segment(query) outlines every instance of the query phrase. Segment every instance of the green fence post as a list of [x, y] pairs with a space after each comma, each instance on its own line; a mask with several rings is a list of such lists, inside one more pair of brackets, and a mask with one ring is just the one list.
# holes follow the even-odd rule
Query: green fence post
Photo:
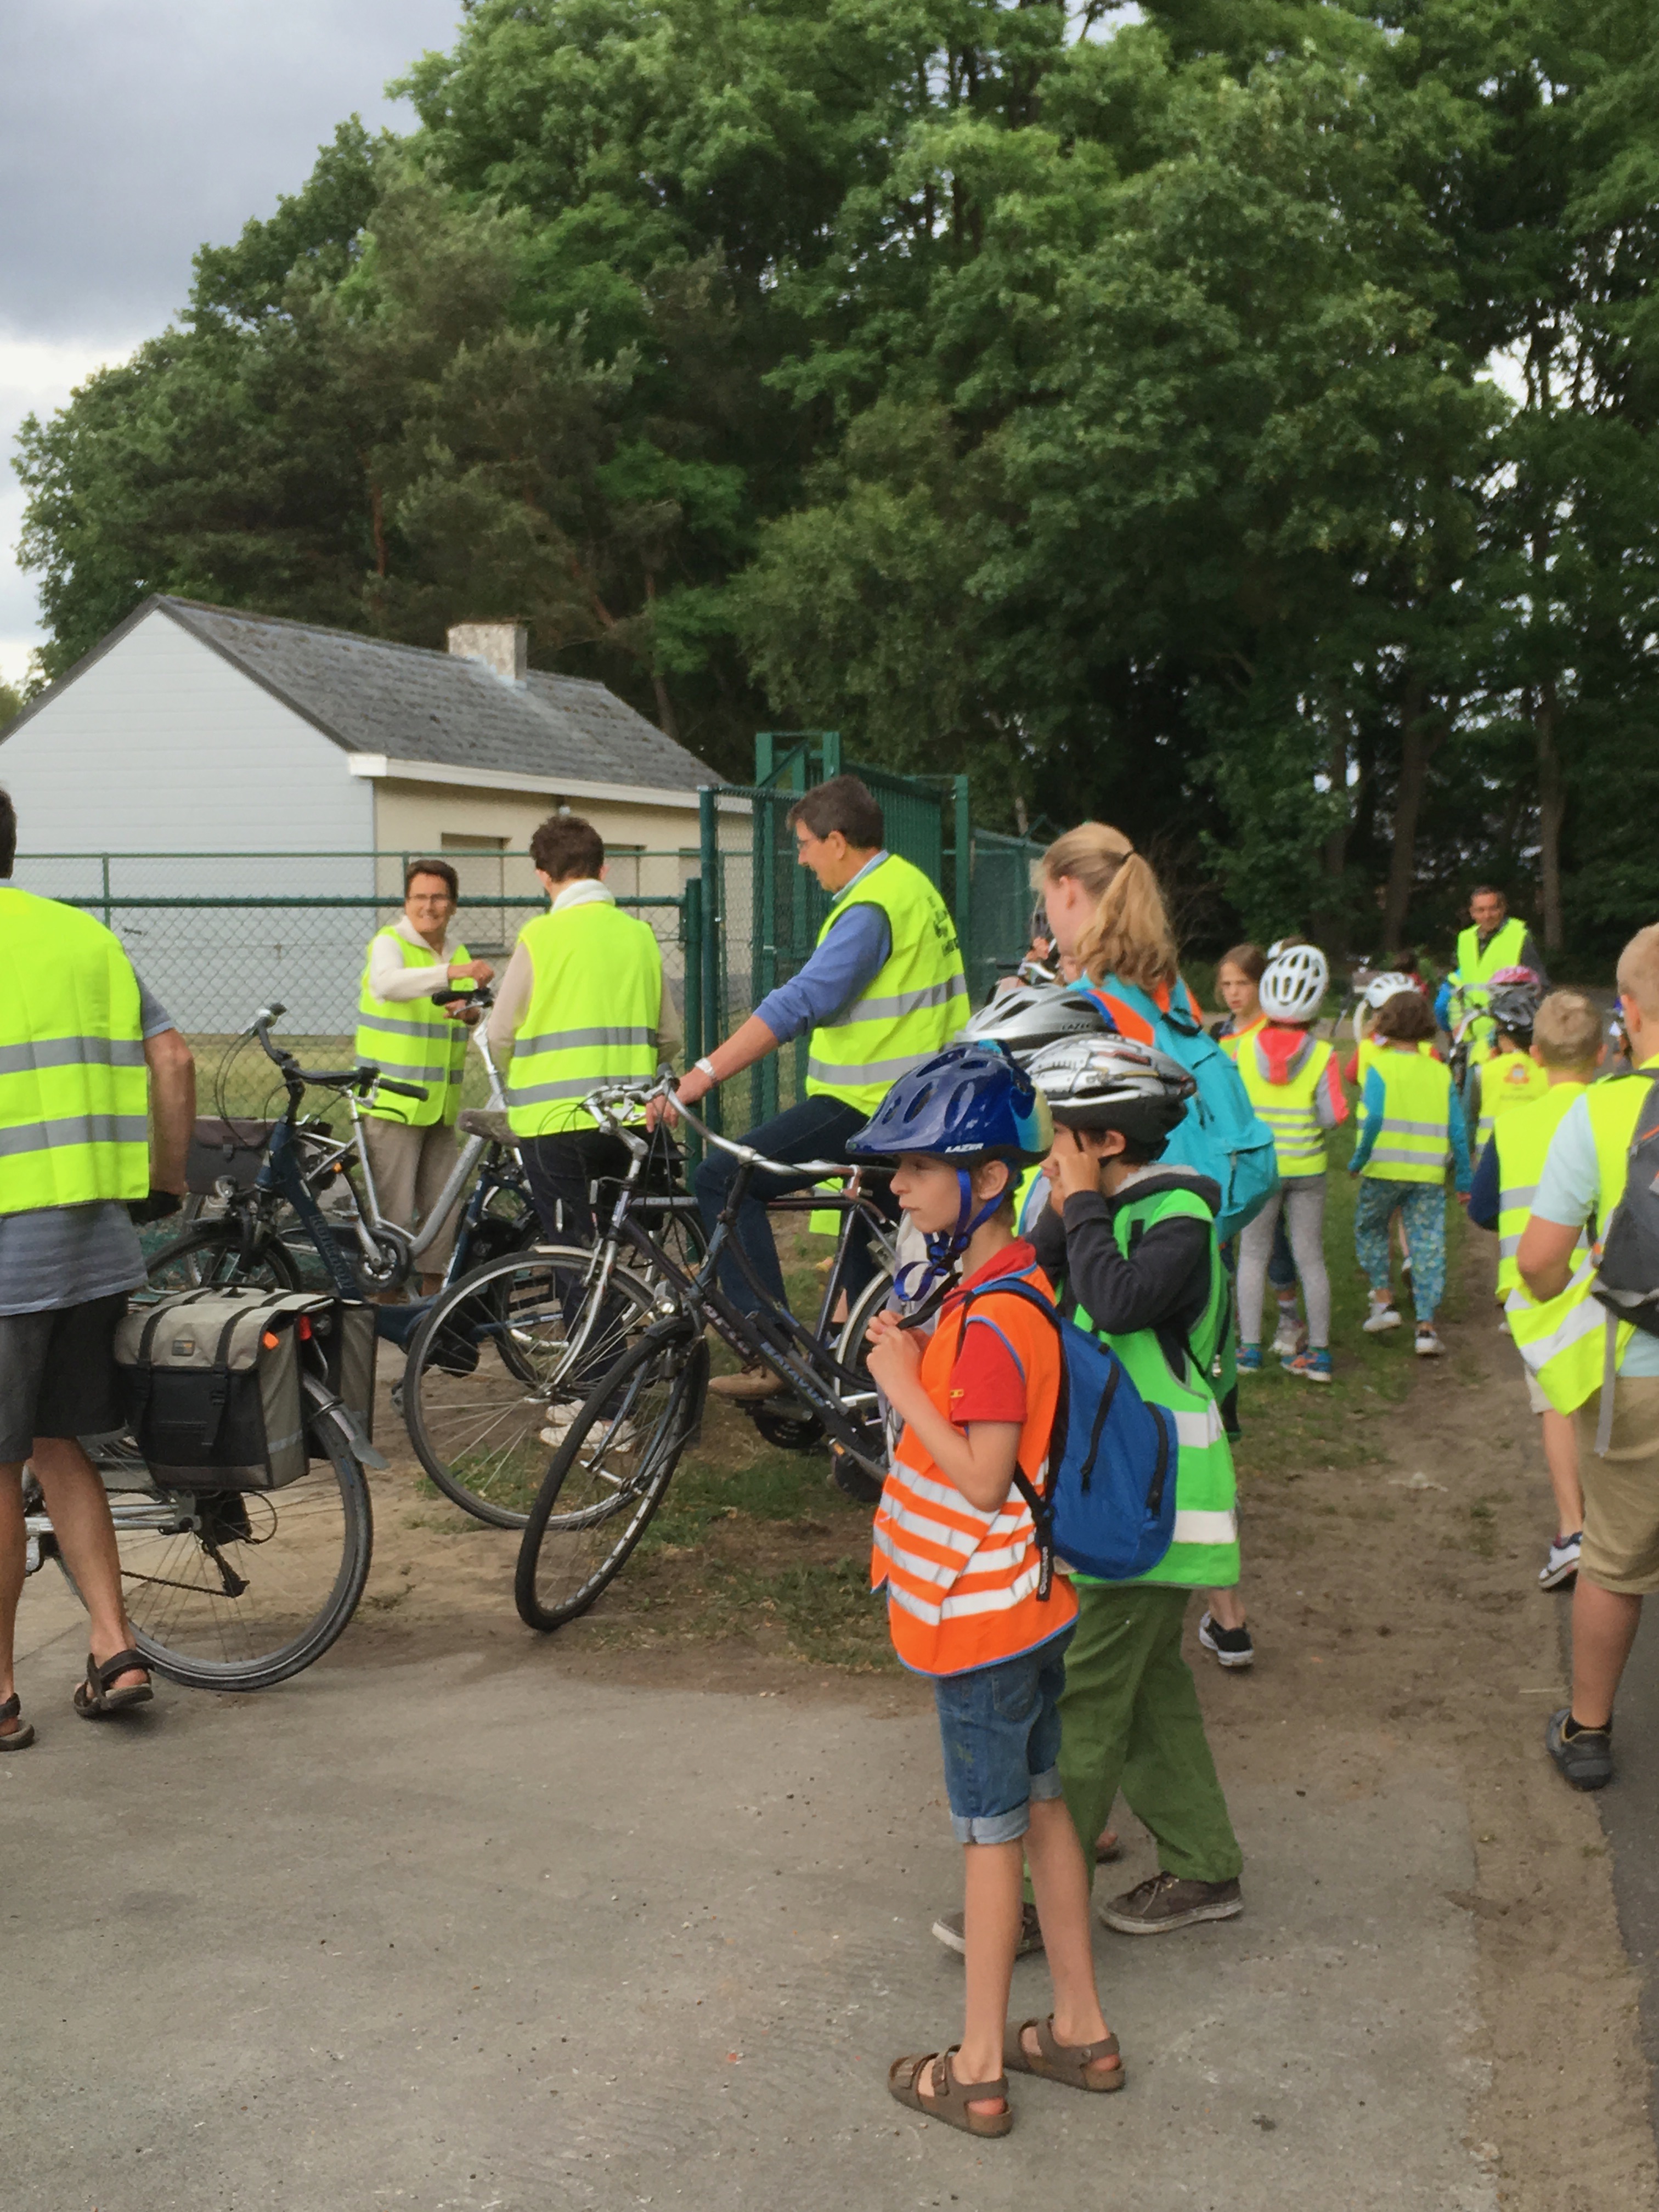
[[[720, 985], [724, 927], [723, 897], [718, 830], [717, 797], [714, 787], [703, 787], [699, 791], [700, 842], [702, 883], [702, 986], [701, 1013], [705, 1054], [719, 1039], [722, 1012]], [[718, 1089], [708, 1094], [703, 1116], [715, 1132], [722, 1129]]]
[[[752, 866], [751, 933], [751, 1000], [757, 1007], [778, 981], [776, 887], [777, 841], [781, 810], [776, 801], [757, 795], [751, 802], [755, 817], [751, 842]], [[750, 1075], [750, 1127], [769, 1120], [778, 1110], [778, 1072], [776, 1054], [769, 1054], [753, 1066]]]
[[767, 784], [774, 773], [775, 763], [775, 735], [770, 732], [757, 732], [755, 738], [755, 782], [757, 787]]
[[971, 975], [972, 944], [971, 917], [972, 878], [972, 833], [969, 780], [964, 773], [953, 777], [954, 817], [954, 866], [955, 918], [964, 969]]
[[842, 774], [842, 736], [840, 731], [824, 731], [821, 738], [822, 780], [826, 781]]
[[[685, 1034], [684, 1064], [689, 1070], [705, 1052], [702, 1018], [702, 885], [700, 878], [690, 878], [684, 885], [681, 907], [681, 935], [684, 951], [684, 988]], [[701, 1139], [687, 1127], [681, 1132], [688, 1155], [694, 1162], [702, 1158]]]

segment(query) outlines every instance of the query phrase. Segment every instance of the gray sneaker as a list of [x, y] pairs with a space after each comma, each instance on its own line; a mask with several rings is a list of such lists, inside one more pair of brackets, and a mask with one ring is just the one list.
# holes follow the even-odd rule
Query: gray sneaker
[[1098, 1914], [1104, 1925], [1126, 1935], [1146, 1936], [1173, 1931], [1203, 1922], [1236, 1917], [1243, 1909], [1238, 1881], [1209, 1883], [1160, 1872], [1103, 1907]]
[[1582, 1791], [1601, 1788], [1613, 1779], [1613, 1769], [1609, 1730], [1584, 1729], [1570, 1740], [1562, 1733], [1571, 1716], [1571, 1708], [1562, 1708], [1551, 1716], [1547, 1724], [1547, 1748], [1558, 1770], [1571, 1786]]
[[[964, 1912], [957, 1911], [940, 1917], [934, 1922], [931, 1932], [941, 1943], [965, 1956]], [[1017, 1958], [1043, 1951], [1043, 1941], [1035, 1905], [1028, 1903], [1023, 1905], [1021, 1932], [1016, 1952]]]

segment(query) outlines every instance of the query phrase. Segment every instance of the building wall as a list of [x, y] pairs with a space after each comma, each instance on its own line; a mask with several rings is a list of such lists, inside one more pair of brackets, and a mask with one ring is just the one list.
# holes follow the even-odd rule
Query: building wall
[[[508, 854], [524, 855], [533, 830], [561, 805], [558, 798], [546, 793], [479, 791], [466, 786], [374, 778], [375, 845], [381, 855], [382, 890], [396, 889], [397, 854], [424, 853], [459, 858], [444, 838], [496, 838]], [[686, 873], [696, 873], [700, 820], [696, 805], [683, 808], [633, 804], [619, 793], [615, 801], [572, 800], [569, 809], [592, 822], [610, 848], [631, 848], [663, 857], [641, 865], [617, 848], [611, 866], [613, 888], [627, 891], [678, 894]], [[536, 878], [529, 861], [521, 857], [505, 862], [501, 885], [504, 896], [536, 895]], [[463, 890], [470, 871], [462, 864]]]

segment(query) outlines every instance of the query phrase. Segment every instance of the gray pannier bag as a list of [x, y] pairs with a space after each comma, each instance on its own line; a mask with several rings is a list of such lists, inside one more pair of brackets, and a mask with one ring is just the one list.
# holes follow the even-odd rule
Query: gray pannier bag
[[[327, 1455], [307, 1431], [316, 1403], [339, 1403], [374, 1462], [366, 1431], [372, 1405], [374, 1346], [373, 1310], [343, 1304], [326, 1294], [215, 1287], [173, 1294], [130, 1312], [118, 1325], [114, 1350], [134, 1439], [155, 1480], [170, 1487], [215, 1491], [278, 1489], [303, 1477], [311, 1457]], [[306, 1347], [313, 1343], [321, 1356], [310, 1361], [314, 1380], [303, 1377]]]

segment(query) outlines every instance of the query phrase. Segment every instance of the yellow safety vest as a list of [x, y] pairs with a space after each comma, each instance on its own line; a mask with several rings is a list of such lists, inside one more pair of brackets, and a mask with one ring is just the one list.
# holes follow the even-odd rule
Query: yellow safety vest
[[1443, 1064], [1414, 1051], [1407, 1053], [1394, 1047], [1380, 1052], [1376, 1066], [1384, 1086], [1384, 1121], [1362, 1172], [1366, 1176], [1382, 1180], [1434, 1184], [1443, 1182], [1450, 1151], [1448, 1127], [1450, 1097], [1450, 1073]]
[[[422, 1101], [383, 1092], [364, 1110], [380, 1118], [407, 1126], [453, 1125], [459, 1113], [468, 1032], [465, 1024], [452, 1019], [427, 996], [402, 1000], [382, 1000], [371, 994], [370, 976], [374, 945], [385, 939], [395, 945], [405, 967], [447, 966], [450, 961], [464, 964], [471, 957], [460, 943], [445, 960], [423, 944], [413, 944], [392, 927], [371, 939], [360, 985], [360, 1006], [355, 1048], [359, 1062], [374, 1066], [393, 1079], [425, 1087], [428, 1096]], [[471, 991], [471, 981], [453, 987]]]
[[[1646, 1080], [1623, 1076], [1589, 1085], [1584, 1097], [1596, 1155], [1598, 1190], [1594, 1243], [1577, 1263], [1567, 1287], [1553, 1298], [1536, 1304], [1518, 1282], [1504, 1305], [1514, 1340], [1551, 1404], [1562, 1413], [1572, 1413], [1596, 1393], [1608, 1369], [1620, 1367], [1634, 1330], [1589, 1295], [1600, 1262], [1601, 1237], [1625, 1187], [1628, 1152], [1643, 1109], [1650, 1101], [1654, 1086]], [[1659, 1067], [1659, 1054], [1641, 1064], [1647, 1068]]]
[[1245, 1038], [1236, 1061], [1252, 1109], [1273, 1134], [1279, 1177], [1283, 1180], [1322, 1175], [1327, 1168], [1325, 1134], [1316, 1117], [1316, 1093], [1332, 1057], [1332, 1046], [1322, 1041], [1309, 1039], [1310, 1049], [1286, 1083], [1276, 1084], [1268, 1079], [1258, 1037]]
[[510, 1125], [516, 1136], [537, 1136], [594, 1127], [592, 1117], [580, 1101], [605, 1083], [650, 1080], [657, 1072], [663, 988], [660, 949], [649, 925], [623, 912], [607, 896], [545, 914], [525, 925], [519, 939], [530, 954], [534, 975], [531, 998], [514, 1035], [513, 1062], [506, 1086]]
[[148, 1086], [137, 980], [121, 944], [107, 928], [79, 909], [6, 884], [0, 886], [0, 1215], [107, 1200], [142, 1199], [149, 1193]]
[[1237, 1061], [1238, 1058], [1240, 1048], [1245, 1040], [1254, 1036], [1266, 1024], [1267, 1018], [1264, 1015], [1258, 1015], [1243, 1029], [1223, 1035], [1215, 1041], [1224, 1054]]
[[1494, 1052], [1480, 1062], [1480, 1114], [1477, 1135], [1477, 1155], [1492, 1136], [1497, 1121], [1516, 1108], [1540, 1101], [1550, 1088], [1547, 1070], [1526, 1054]]
[[969, 1015], [969, 1001], [955, 925], [940, 895], [921, 871], [899, 855], [890, 854], [837, 901], [819, 932], [818, 945], [852, 905], [878, 906], [888, 921], [891, 945], [887, 959], [860, 997], [831, 1023], [814, 1029], [809, 1042], [807, 1093], [837, 1097], [869, 1115], [877, 1110], [892, 1084], [953, 1037]]
[[[1485, 986], [1500, 969], [1520, 965], [1527, 933], [1526, 925], [1516, 918], [1507, 918], [1482, 952], [1478, 932], [1472, 925], [1460, 933], [1457, 940], [1457, 963], [1450, 981], [1462, 988], [1465, 1002], [1484, 1009], [1491, 995]], [[1469, 1035], [1474, 1044], [1488, 1044], [1493, 1033], [1493, 1024], [1481, 1012], [1471, 1025]]]
[[1574, 1098], [1583, 1095], [1588, 1086], [1578, 1081], [1564, 1081], [1550, 1085], [1542, 1097], [1524, 1103], [1500, 1117], [1494, 1128], [1500, 1189], [1498, 1226], [1499, 1259], [1496, 1289], [1500, 1299], [1520, 1285], [1516, 1256], [1530, 1212], [1552, 1138]]
[[[1390, 1048], [1387, 1041], [1379, 1042], [1368, 1034], [1360, 1040], [1356, 1051], [1356, 1077], [1358, 1086], [1363, 1097], [1366, 1075], [1371, 1067], [1377, 1065], [1384, 1053]], [[1434, 1057], [1434, 1044], [1431, 1039], [1419, 1040], [1416, 1049], [1424, 1057]]]

